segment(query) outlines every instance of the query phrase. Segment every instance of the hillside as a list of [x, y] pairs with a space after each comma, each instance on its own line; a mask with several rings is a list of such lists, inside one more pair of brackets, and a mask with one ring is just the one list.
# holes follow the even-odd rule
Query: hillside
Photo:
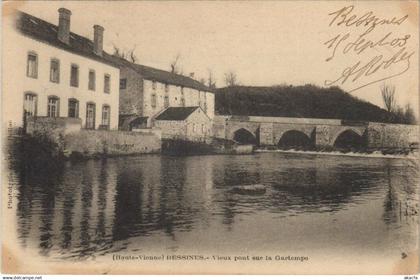
[[403, 122], [394, 115], [377, 106], [359, 99], [337, 87], [323, 88], [311, 85], [303, 86], [284, 86], [262, 87], [236, 86], [217, 89], [215, 100], [215, 109], [217, 114], [224, 115], [242, 115], [265, 116], [293, 117], [320, 118], [341, 119], [359, 121], [390, 122]]

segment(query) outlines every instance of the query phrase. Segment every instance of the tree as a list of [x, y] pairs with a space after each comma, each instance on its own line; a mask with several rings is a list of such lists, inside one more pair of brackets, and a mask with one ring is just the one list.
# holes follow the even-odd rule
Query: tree
[[395, 106], [397, 107], [392, 111], [395, 117], [395, 123], [405, 123], [405, 113], [403, 108], [399, 106]]
[[230, 71], [226, 73], [225, 72], [224, 77], [226, 86], [233, 86], [237, 85], [237, 76], [235, 72], [231, 71]]
[[135, 54], [136, 45], [131, 49], [130, 49], [127, 51], [125, 51], [121, 49], [115, 45], [113, 45], [114, 50], [113, 55], [124, 59], [129, 61], [133, 63], [136, 63], [138, 60], [136, 55]]
[[415, 111], [411, 108], [410, 104], [408, 104], [405, 106], [404, 119], [405, 123], [408, 124], [415, 124], [417, 123], [416, 118], [414, 112]]
[[182, 73], [182, 70], [180, 64], [180, 62], [181, 56], [179, 52], [175, 57], [170, 64], [171, 72], [172, 73], [178, 74]]
[[216, 88], [216, 81], [212, 70], [210, 69], [208, 69], [208, 77], [207, 84], [209, 88], [214, 89]]
[[382, 97], [385, 107], [388, 112], [396, 112], [398, 108], [397, 108], [395, 96], [395, 86], [393, 85], [385, 85], [385, 84], [381, 86], [381, 91]]

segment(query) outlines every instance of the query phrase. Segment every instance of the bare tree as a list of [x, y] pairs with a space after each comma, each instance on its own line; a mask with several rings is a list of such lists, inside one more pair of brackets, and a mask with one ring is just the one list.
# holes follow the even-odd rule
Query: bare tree
[[216, 80], [214, 76], [213, 71], [210, 69], [208, 69], [208, 78], [207, 83], [208, 87], [212, 89], [216, 88]]
[[137, 58], [137, 57], [134, 52], [135, 52], [136, 46], [136, 44], [130, 51], [129, 49], [129, 54], [131, 62], [136, 63], [138, 59]]
[[173, 60], [170, 65], [171, 71], [171, 73], [179, 74], [183, 71], [181, 69], [180, 62], [181, 57], [180, 53], [178, 53]]
[[393, 85], [385, 85], [385, 84], [381, 86], [381, 91], [382, 97], [385, 107], [388, 112], [395, 112], [397, 109], [396, 101], [395, 96], [395, 86]]
[[136, 55], [135, 54], [136, 45], [131, 49], [130, 49], [127, 51], [125, 51], [121, 49], [114, 44], [113, 46], [114, 50], [113, 55], [124, 59], [129, 61], [133, 63], [136, 63], [138, 60]]
[[226, 73], [225, 72], [224, 77], [226, 86], [233, 86], [237, 85], [237, 76], [235, 72], [231, 71], [230, 71]]

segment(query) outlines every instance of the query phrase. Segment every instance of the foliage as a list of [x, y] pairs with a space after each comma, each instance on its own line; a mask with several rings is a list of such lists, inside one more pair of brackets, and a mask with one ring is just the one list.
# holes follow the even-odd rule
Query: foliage
[[[322, 88], [314, 85], [307, 84], [302, 86], [281, 85], [270, 87], [261, 87], [237, 86], [222, 88], [217, 90], [215, 99], [216, 113], [223, 115], [242, 115], [265, 116], [290, 117], [322, 118], [380, 122], [407, 123], [404, 119], [398, 118], [396, 114], [383, 109], [377, 106], [359, 99], [337, 87]], [[407, 115], [411, 115], [412, 109]]]

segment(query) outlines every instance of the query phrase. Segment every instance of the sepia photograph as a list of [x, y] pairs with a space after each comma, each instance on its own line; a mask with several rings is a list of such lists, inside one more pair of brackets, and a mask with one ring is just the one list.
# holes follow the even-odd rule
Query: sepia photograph
[[77, 1], [3, 1], [1, 17], [1, 147], [2, 216], [1, 221], [2, 259], [1, 272], [5, 275], [201, 274], [349, 275], [415, 275], [419, 274], [419, 92], [419, 1]]

